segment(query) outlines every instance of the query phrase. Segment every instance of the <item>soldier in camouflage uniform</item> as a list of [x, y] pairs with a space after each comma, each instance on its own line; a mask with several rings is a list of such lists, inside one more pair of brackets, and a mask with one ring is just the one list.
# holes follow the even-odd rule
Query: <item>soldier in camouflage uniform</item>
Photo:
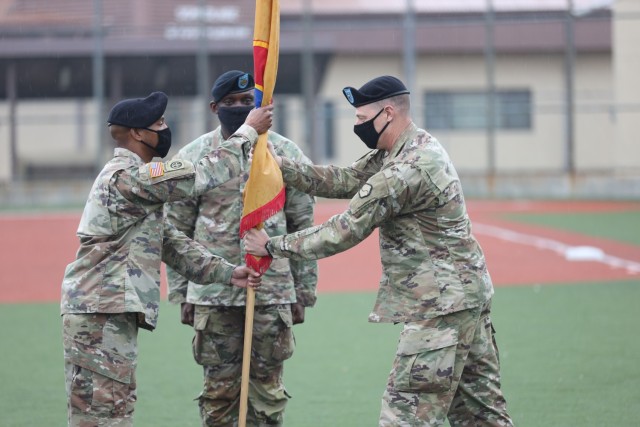
[[337, 198], [351, 198], [348, 210], [315, 227], [292, 234], [269, 238], [253, 229], [245, 238], [245, 248], [249, 253], [296, 259], [316, 259], [330, 256], [355, 246], [379, 227], [380, 251], [383, 272], [377, 299], [369, 320], [375, 322], [404, 323], [382, 404], [379, 426], [441, 426], [447, 418], [452, 426], [512, 426], [500, 385], [499, 360], [490, 313], [493, 288], [481, 248], [473, 236], [458, 175], [446, 152], [435, 138], [411, 121], [409, 92], [401, 81], [391, 76], [383, 76], [372, 80], [358, 89], [347, 87], [342, 92], [356, 109], [355, 132], [371, 151], [349, 167], [312, 166], [277, 157], [287, 184], [314, 195]]
[[[155, 156], [165, 157], [171, 144], [171, 133], [163, 119], [168, 97], [164, 93], [154, 92], [146, 98], [123, 100], [114, 106], [109, 116], [110, 131], [117, 145], [114, 158], [107, 163], [96, 179], [88, 198], [78, 229], [80, 244], [76, 260], [67, 266], [62, 285], [61, 311], [63, 316], [64, 353], [68, 402], [68, 422], [70, 426], [131, 426], [136, 397], [137, 327], [153, 330], [156, 326], [160, 296], [160, 265], [163, 261], [196, 283], [224, 283], [242, 287], [259, 285], [260, 278], [246, 266], [236, 266], [212, 254], [170, 225], [163, 225], [163, 203], [197, 195], [224, 183], [244, 168], [237, 157], [222, 147], [195, 163], [180, 161], [147, 163]], [[235, 143], [256, 141], [258, 132], [265, 132], [271, 125], [271, 110], [254, 111], [232, 139]]]
[[[238, 423], [245, 312], [245, 292], [218, 283], [205, 287], [198, 286], [178, 272], [168, 269], [169, 301], [182, 304], [182, 323], [194, 325], [193, 355], [195, 360], [204, 369], [204, 387], [198, 399], [202, 423], [206, 426], [234, 426]], [[283, 362], [292, 356], [295, 344], [291, 325], [304, 321], [305, 307], [313, 306], [316, 299], [317, 261], [281, 259], [273, 262], [263, 278], [261, 291], [256, 296], [248, 402], [248, 426], [281, 426], [288, 395], [283, 384]], [[249, 171], [250, 142], [237, 140], [233, 145], [226, 144], [243, 166], [241, 171], [229, 181], [197, 198], [166, 204], [165, 211], [167, 221], [206, 247], [212, 253], [233, 262], [241, 262], [245, 256], [239, 236], [239, 228], [242, 211], [242, 197]], [[180, 150], [174, 158], [196, 162], [213, 149], [225, 142], [243, 122], [254, 104], [254, 81], [250, 74], [234, 70], [223, 74], [214, 83], [210, 108], [219, 118], [221, 125], [211, 132], [201, 136]], [[287, 188], [285, 209], [265, 221], [265, 229], [270, 236], [293, 232], [313, 225], [313, 198], [292, 188]], [[279, 154], [304, 163], [309, 161], [293, 142], [274, 132], [268, 132], [268, 138]]]

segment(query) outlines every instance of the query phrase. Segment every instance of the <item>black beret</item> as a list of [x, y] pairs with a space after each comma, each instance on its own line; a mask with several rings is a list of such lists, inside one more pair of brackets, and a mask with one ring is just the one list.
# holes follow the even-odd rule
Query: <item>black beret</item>
[[131, 128], [147, 128], [161, 118], [165, 112], [168, 101], [167, 95], [162, 92], [154, 92], [145, 98], [126, 99], [119, 102], [111, 109], [107, 121], [108, 125], [118, 125]]
[[236, 70], [232, 70], [224, 73], [216, 79], [211, 91], [213, 99], [216, 103], [229, 94], [244, 92], [254, 88], [254, 79], [251, 74]]
[[409, 91], [406, 87], [399, 79], [391, 76], [382, 76], [371, 80], [358, 89], [351, 87], [345, 87], [342, 92], [353, 107], [358, 107], [395, 96], [405, 94], [409, 94]]

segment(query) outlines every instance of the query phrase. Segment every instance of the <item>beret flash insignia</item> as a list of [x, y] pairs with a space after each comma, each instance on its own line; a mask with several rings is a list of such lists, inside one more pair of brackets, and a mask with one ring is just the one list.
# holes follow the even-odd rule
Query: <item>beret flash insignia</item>
[[243, 74], [245, 75], [240, 76], [238, 80], [238, 87], [241, 89], [243, 89], [247, 87], [249, 81], [249, 77], [248, 74]]
[[343, 90], [345, 95], [350, 103], [353, 104], [354, 102], [354, 98], [350, 88], [346, 88]]

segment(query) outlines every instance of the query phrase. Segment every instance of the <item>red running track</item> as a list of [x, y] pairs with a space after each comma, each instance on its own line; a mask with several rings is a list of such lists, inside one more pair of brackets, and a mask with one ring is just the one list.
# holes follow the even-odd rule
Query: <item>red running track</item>
[[[501, 218], [502, 214], [513, 212], [541, 213], [548, 212], [600, 212], [630, 210], [640, 210], [640, 204], [617, 202], [526, 202], [470, 201], [468, 205], [476, 236], [484, 249], [490, 272], [496, 286], [559, 283], [577, 283], [640, 278], [640, 271], [596, 261], [569, 261], [558, 252], [541, 247], [536, 242], [541, 239], [565, 246], [590, 246], [599, 248], [610, 258], [626, 261], [633, 266], [640, 263], [640, 247], [609, 240], [559, 230], [507, 221]], [[50, 302], [59, 300], [61, 282], [66, 265], [74, 258], [78, 243], [75, 233], [80, 216], [78, 212], [70, 214], [29, 214], [0, 216], [0, 235], [5, 243], [0, 250], [0, 302], [8, 303], [23, 302]], [[361, 244], [345, 252], [320, 261], [319, 292], [376, 291], [381, 271], [379, 260], [377, 231]], [[319, 202], [316, 208], [316, 224], [346, 209], [346, 202]], [[516, 234], [521, 241], [509, 241], [495, 233], [496, 229]], [[163, 285], [163, 296], [167, 287]]]

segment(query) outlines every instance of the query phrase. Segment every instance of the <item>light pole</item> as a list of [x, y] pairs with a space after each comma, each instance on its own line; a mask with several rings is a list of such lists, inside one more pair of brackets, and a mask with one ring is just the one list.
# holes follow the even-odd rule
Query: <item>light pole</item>
[[210, 109], [203, 106], [207, 105], [209, 88], [208, 45], [206, 19], [206, 0], [198, 0], [199, 17], [198, 34], [197, 65], [197, 79], [198, 95], [197, 99], [203, 99], [202, 106], [200, 108], [202, 112], [202, 133], [208, 132], [209, 128], [208, 123], [210, 116]]
[[564, 69], [565, 91], [565, 160], [564, 164], [565, 172], [573, 176], [575, 172], [574, 156], [575, 134], [574, 136], [575, 120], [575, 103], [574, 86], [575, 62], [576, 50], [575, 45], [574, 22], [575, 19], [573, 7], [573, 0], [568, 0], [568, 7], [565, 22], [565, 50]]
[[574, 0], [567, 0], [567, 10], [565, 20], [565, 48], [564, 69], [565, 91], [565, 155], [564, 168], [566, 173], [574, 178], [576, 170], [575, 161], [575, 71], [576, 55], [575, 32], [575, 22], [576, 18], [584, 16], [592, 12], [605, 7], [611, 4], [612, 0], [606, 0], [587, 8], [578, 10], [574, 8]]
[[406, 0], [406, 5], [404, 21], [404, 42], [403, 57], [405, 82], [407, 87], [414, 97], [413, 93], [415, 89], [416, 49], [416, 25], [414, 0]]
[[496, 90], [495, 85], [495, 51], [494, 32], [495, 20], [493, 4], [492, 0], [486, 0], [485, 27], [485, 62], [486, 84], [486, 96], [485, 100], [486, 112], [487, 163], [488, 176], [489, 180], [489, 191], [493, 193], [493, 188], [496, 171], [496, 151], [495, 130], [496, 126], [495, 119], [495, 94]]
[[324, 154], [324, 150], [316, 136], [315, 91], [315, 72], [313, 46], [313, 29], [312, 0], [304, 0], [303, 7], [303, 48], [301, 61], [302, 79], [302, 89], [304, 101], [304, 114], [305, 120], [304, 133], [305, 141], [312, 154], [312, 159], [315, 164], [323, 161]]
[[95, 165], [96, 171], [101, 171], [103, 150], [102, 137], [104, 130], [104, 119], [103, 115], [104, 97], [104, 47], [102, 21], [102, 15], [103, 11], [102, 4], [102, 0], [93, 0], [94, 9], [93, 18], [93, 29], [94, 47], [92, 59], [92, 74], [93, 94], [96, 107], [96, 118], [95, 122], [96, 126], [96, 152]]

